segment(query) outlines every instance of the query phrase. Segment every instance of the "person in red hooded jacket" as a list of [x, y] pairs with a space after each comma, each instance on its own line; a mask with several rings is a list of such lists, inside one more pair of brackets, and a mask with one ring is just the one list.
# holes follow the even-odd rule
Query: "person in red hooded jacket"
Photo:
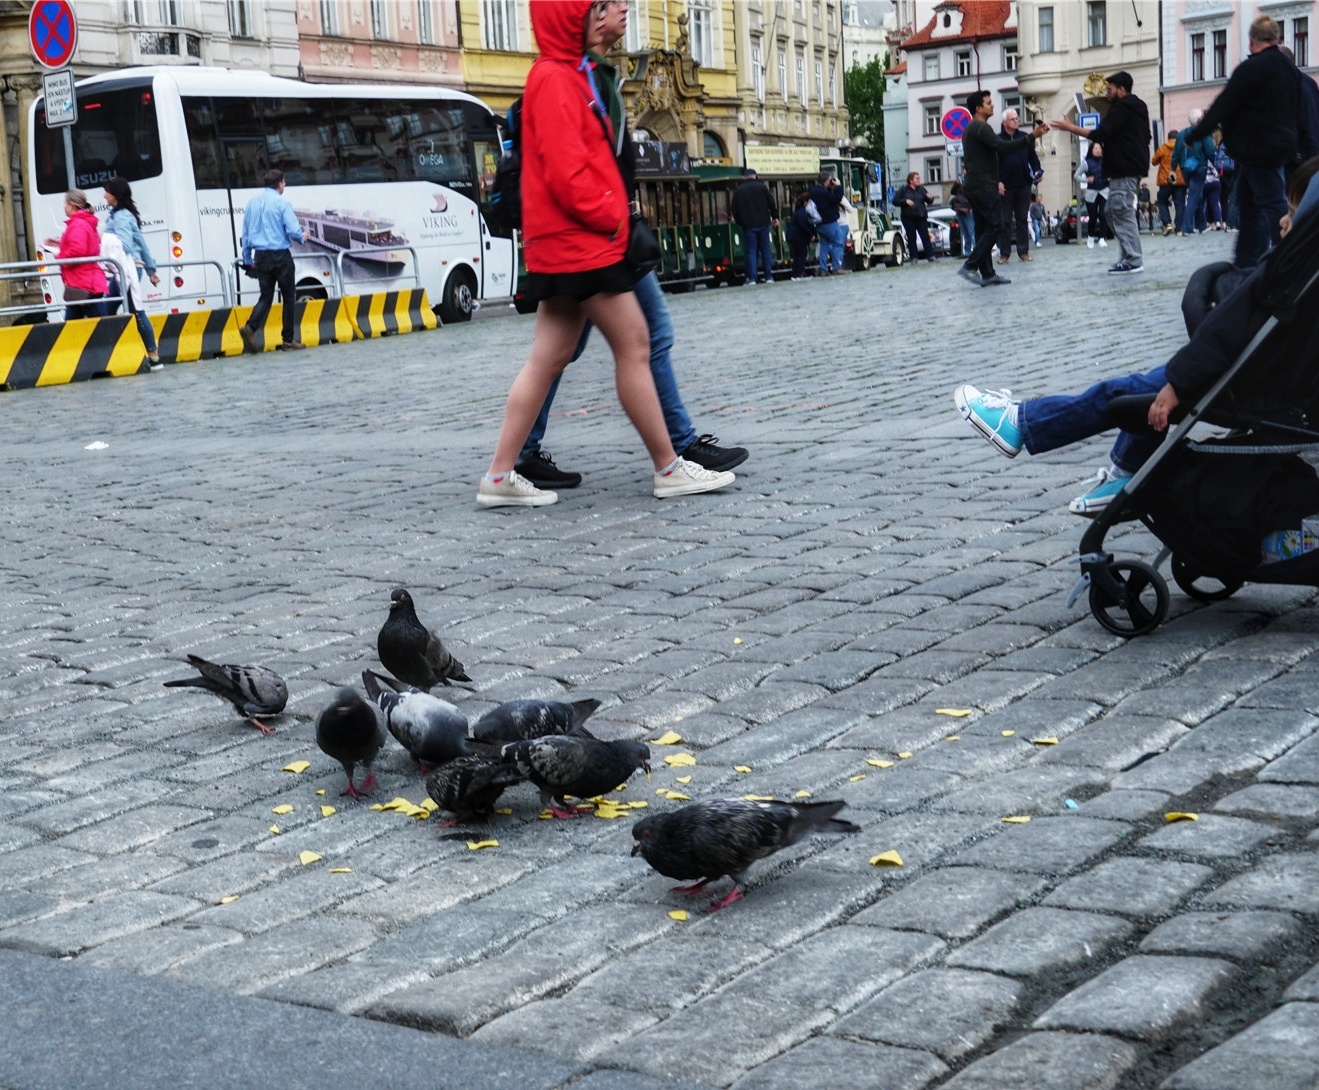
[[[48, 248], [57, 250], [56, 258], [99, 257], [101, 245], [97, 219], [84, 192], [79, 189], [70, 189], [66, 194], [64, 205], [66, 225], [60, 239], [48, 238], [42, 243]], [[60, 266], [66, 303], [65, 320], [98, 316], [100, 303], [91, 303], [108, 294], [108, 282], [99, 263], [90, 263]]]
[[657, 498], [711, 491], [733, 483], [732, 472], [712, 472], [678, 457], [672, 446], [650, 369], [649, 328], [632, 292], [633, 276], [624, 260], [629, 234], [629, 199], [613, 152], [614, 123], [589, 75], [586, 42], [591, 25], [609, 17], [611, 0], [530, 0], [533, 28], [541, 53], [529, 73], [522, 104], [521, 171], [524, 259], [529, 273], [522, 286], [526, 297], [540, 300], [531, 355], [512, 384], [497, 445], [489, 469], [478, 485], [477, 503], [482, 506], [540, 506], [557, 502], [557, 493], [535, 487], [513, 468], [552, 382], [566, 366], [588, 319], [600, 330], [615, 355], [617, 396], [646, 446], [654, 466], [653, 493]]

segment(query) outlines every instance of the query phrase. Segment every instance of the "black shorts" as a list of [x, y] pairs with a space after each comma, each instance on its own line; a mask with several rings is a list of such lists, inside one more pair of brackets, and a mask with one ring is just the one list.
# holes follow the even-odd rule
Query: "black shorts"
[[520, 282], [521, 294], [528, 300], [539, 301], [558, 296], [569, 296], [579, 303], [599, 293], [625, 293], [633, 291], [635, 277], [624, 261], [613, 265], [598, 269], [578, 272], [558, 273], [546, 273], [528, 272]]

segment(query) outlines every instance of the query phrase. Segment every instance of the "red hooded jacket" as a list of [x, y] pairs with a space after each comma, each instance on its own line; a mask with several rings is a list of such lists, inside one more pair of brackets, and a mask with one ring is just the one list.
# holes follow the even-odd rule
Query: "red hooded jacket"
[[524, 257], [529, 271], [541, 273], [569, 273], [603, 268], [621, 262], [627, 248], [629, 200], [586, 74], [583, 67], [585, 27], [592, 0], [530, 0], [531, 19], [541, 55], [532, 66], [526, 85], [523, 106], [521, 197], [523, 206]]
[[[82, 209], [73, 212], [67, 220], [56, 257], [61, 258], [90, 257], [98, 256], [100, 252], [100, 239], [97, 217], [90, 210]], [[105, 295], [108, 290], [107, 280], [101, 266], [95, 263], [61, 266], [61, 276], [65, 286], [83, 288], [97, 295]]]

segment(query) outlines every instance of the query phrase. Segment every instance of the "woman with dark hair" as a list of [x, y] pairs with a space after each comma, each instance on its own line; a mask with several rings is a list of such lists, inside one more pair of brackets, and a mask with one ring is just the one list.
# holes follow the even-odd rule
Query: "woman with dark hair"
[[1097, 244], [1101, 247], [1107, 247], [1106, 236], [1107, 232], [1106, 211], [1109, 188], [1104, 172], [1102, 145], [1091, 141], [1084, 161], [1078, 173], [1083, 185], [1083, 194], [1088, 213], [1087, 247], [1092, 248]]
[[477, 502], [483, 507], [548, 505], [557, 501], [557, 493], [537, 487], [516, 471], [515, 464], [550, 387], [571, 358], [588, 319], [602, 332], [614, 355], [617, 395], [648, 451], [654, 467], [653, 495], [658, 498], [712, 491], [735, 481], [732, 472], [712, 472], [678, 456], [673, 448], [650, 369], [650, 331], [633, 292], [634, 274], [625, 261], [629, 234], [630, 204], [617, 162], [615, 142], [623, 135], [614, 110], [593, 79], [587, 43], [610, 18], [626, 20], [627, 4], [611, 0], [532, 0], [529, 8], [540, 53], [529, 74], [523, 99], [521, 181], [526, 297], [538, 300], [536, 329], [529, 359], [513, 382], [493, 459], [478, 485]]
[[[157, 268], [141, 230], [141, 216], [133, 200], [128, 182], [118, 177], [113, 177], [104, 183], [105, 197], [110, 210], [106, 225], [120, 240], [128, 257], [134, 264], [138, 281], [145, 272], [153, 286], [159, 283]], [[154, 329], [144, 312], [134, 305], [132, 292], [127, 289], [129, 285], [112, 285], [111, 295], [124, 295], [128, 312], [134, 314], [147, 354], [152, 370], [162, 368]]]
[[794, 211], [785, 232], [792, 252], [792, 268], [791, 279], [795, 281], [809, 279], [806, 267], [810, 242], [816, 237], [815, 223], [806, 207], [810, 201], [809, 191], [803, 190], [797, 196], [794, 203]]
[[[64, 211], [67, 217], [64, 231], [58, 240], [52, 237], [42, 241], [45, 247], [55, 250], [56, 259], [99, 258], [101, 246], [97, 220], [83, 191], [75, 188], [67, 191], [64, 201]], [[98, 262], [89, 262], [60, 266], [66, 306], [64, 318], [67, 322], [79, 318], [99, 316], [100, 301], [107, 293], [107, 278]]]

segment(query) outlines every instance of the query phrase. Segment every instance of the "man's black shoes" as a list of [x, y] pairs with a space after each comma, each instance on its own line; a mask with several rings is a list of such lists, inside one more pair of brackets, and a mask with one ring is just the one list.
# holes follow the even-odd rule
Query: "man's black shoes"
[[746, 461], [749, 455], [745, 448], [738, 447], [724, 448], [719, 446], [717, 437], [710, 434], [702, 434], [684, 450], [677, 452], [683, 459], [692, 462], [707, 470], [718, 472], [730, 470]]
[[518, 461], [515, 466], [516, 472], [536, 486], [553, 490], [574, 488], [580, 485], [583, 476], [579, 473], [564, 471], [558, 468], [549, 454], [543, 451], [539, 451]]

